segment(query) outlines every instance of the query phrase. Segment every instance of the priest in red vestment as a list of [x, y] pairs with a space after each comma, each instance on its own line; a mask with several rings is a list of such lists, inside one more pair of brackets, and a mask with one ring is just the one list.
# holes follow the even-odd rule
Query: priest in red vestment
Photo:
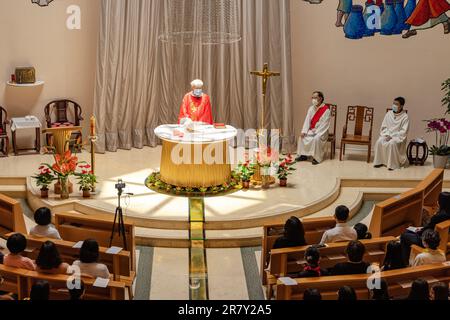
[[420, 0], [417, 4], [416, 8], [406, 22], [407, 24], [411, 25], [411, 29], [403, 35], [403, 38], [408, 38], [417, 34], [417, 30], [426, 29], [432, 28], [439, 24], [443, 24], [444, 28], [444, 33], [449, 35], [450, 31], [450, 22], [446, 12], [450, 10], [450, 5], [447, 0]]
[[213, 123], [211, 104], [209, 96], [203, 92], [203, 82], [200, 80], [195, 80], [191, 83], [192, 91], [186, 94], [183, 100], [180, 110], [179, 121], [178, 119], [180, 125], [185, 119], [189, 119], [195, 122], [200, 122], [212, 125]]

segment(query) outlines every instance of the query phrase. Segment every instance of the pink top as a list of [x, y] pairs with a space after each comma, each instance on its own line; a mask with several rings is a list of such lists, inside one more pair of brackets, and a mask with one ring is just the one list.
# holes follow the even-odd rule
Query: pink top
[[34, 262], [30, 259], [26, 257], [20, 256], [22, 255], [15, 255], [9, 254], [4, 257], [4, 261], [3, 263], [5, 266], [18, 268], [32, 270], [32, 271], [36, 270], [36, 266]]

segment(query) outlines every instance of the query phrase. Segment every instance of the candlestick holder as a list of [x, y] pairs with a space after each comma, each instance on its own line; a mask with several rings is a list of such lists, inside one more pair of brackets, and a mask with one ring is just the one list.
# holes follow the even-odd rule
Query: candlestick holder
[[[95, 136], [89, 136], [90, 144], [91, 161], [91, 165], [92, 173], [95, 174], [95, 143], [98, 139], [98, 136], [94, 135]], [[96, 192], [96, 188], [95, 184], [93, 184], [91, 192], [94, 193]]]

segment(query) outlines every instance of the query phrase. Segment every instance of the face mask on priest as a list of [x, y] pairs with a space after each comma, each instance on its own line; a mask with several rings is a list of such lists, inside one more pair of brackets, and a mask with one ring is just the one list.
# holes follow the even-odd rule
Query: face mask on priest
[[313, 99], [312, 101], [312, 105], [316, 107], [318, 107], [320, 105], [320, 101], [317, 99]]
[[400, 109], [400, 107], [394, 104], [392, 107], [392, 111], [395, 113], [399, 113]]
[[193, 92], [193, 96], [197, 97], [201, 97], [203, 94], [203, 90], [201, 89], [194, 89]]

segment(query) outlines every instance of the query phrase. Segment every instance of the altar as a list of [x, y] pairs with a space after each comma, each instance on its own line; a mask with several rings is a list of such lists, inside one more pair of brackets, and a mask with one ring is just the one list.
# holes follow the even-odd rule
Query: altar
[[162, 140], [162, 149], [160, 169], [161, 179], [164, 183], [183, 188], [207, 188], [222, 185], [229, 182], [231, 178], [231, 166], [229, 150], [229, 141], [237, 136], [237, 130], [231, 126], [227, 126], [223, 129], [217, 129], [211, 125], [197, 125], [190, 129], [180, 125], [162, 125], [155, 129], [156, 136]]

